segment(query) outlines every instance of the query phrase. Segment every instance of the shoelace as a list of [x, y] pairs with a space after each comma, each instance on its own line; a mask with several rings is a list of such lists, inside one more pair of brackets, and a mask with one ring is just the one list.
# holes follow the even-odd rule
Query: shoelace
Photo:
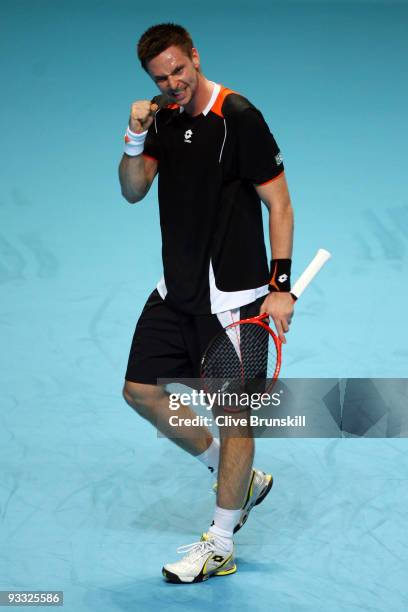
[[187, 557], [191, 560], [196, 560], [203, 556], [209, 552], [213, 552], [215, 550], [215, 546], [213, 542], [204, 540], [206, 541], [200, 541], [178, 547], [176, 552], [180, 554], [187, 553]]

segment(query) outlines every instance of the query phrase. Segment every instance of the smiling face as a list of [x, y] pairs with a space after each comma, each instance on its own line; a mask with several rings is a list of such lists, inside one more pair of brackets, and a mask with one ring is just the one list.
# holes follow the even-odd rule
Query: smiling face
[[171, 46], [148, 62], [147, 67], [148, 73], [158, 86], [162, 93], [167, 95], [174, 103], [185, 107], [189, 105], [193, 99], [198, 86], [200, 61], [197, 50], [193, 47], [191, 59], [180, 47], [175, 46]]

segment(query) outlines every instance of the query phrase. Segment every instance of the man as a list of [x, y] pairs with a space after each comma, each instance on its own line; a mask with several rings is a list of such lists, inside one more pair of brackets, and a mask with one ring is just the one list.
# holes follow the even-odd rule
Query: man
[[[181, 561], [164, 565], [163, 574], [171, 582], [199, 582], [213, 575], [225, 575], [236, 571], [233, 553], [233, 534], [243, 525], [252, 507], [263, 500], [272, 485], [272, 476], [252, 468], [254, 445], [252, 436], [233, 438], [221, 433], [219, 443], [206, 427], [192, 429], [180, 427], [176, 437], [166, 418], [170, 414], [168, 394], [157, 382], [158, 378], [198, 378], [200, 358], [209, 341], [230, 321], [266, 312], [270, 315], [283, 342], [293, 313], [293, 300], [289, 292], [293, 226], [293, 215], [279, 149], [260, 112], [244, 97], [207, 79], [201, 71], [199, 55], [187, 30], [175, 24], [161, 24], [149, 28], [138, 41], [138, 56], [143, 67], [163, 94], [151, 100], [140, 100], [132, 104], [128, 129], [125, 136], [125, 150], [119, 170], [122, 195], [132, 204], [144, 199], [157, 173], [163, 249], [164, 277], [149, 298], [137, 324], [130, 353], [124, 389], [124, 398], [138, 413], [156, 425], [179, 446], [202, 461], [218, 477], [217, 500], [212, 524], [199, 542], [181, 548], [186, 554]], [[269, 209], [272, 268], [269, 272], [262, 228], [261, 199]], [[195, 417], [188, 406], [179, 405], [179, 419]]]

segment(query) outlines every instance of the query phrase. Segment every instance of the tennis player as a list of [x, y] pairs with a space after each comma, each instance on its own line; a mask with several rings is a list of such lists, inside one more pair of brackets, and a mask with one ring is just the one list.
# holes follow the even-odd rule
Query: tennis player
[[[177, 562], [164, 564], [162, 573], [169, 582], [200, 582], [214, 575], [226, 575], [235, 572], [233, 535], [245, 522], [251, 509], [265, 498], [272, 485], [272, 476], [253, 468], [254, 442], [251, 436], [233, 438], [220, 432], [220, 440], [214, 438], [207, 428], [178, 427], [177, 438], [165, 415], [171, 415], [167, 391], [156, 383], [158, 378], [198, 378], [201, 355], [213, 336], [230, 322], [268, 312], [283, 343], [293, 314], [293, 300], [289, 293], [293, 227], [293, 214], [280, 150], [260, 111], [243, 96], [206, 78], [200, 68], [200, 57], [189, 33], [181, 25], [161, 24], [150, 27], [140, 38], [137, 49], [141, 65], [161, 92], [156, 98], [135, 101], [131, 106], [129, 125], [125, 137], [125, 150], [119, 169], [122, 194], [129, 203], [137, 203], [146, 196], [157, 173], [164, 275], [148, 299], [136, 326], [130, 352], [124, 387], [124, 397], [128, 404], [167, 435], [184, 450], [196, 457], [212, 472], [218, 481], [216, 507], [208, 528], [199, 541], [178, 550], [186, 554]], [[272, 264], [268, 264], [263, 232], [261, 200], [268, 206]], [[196, 415], [188, 406], [180, 405], [178, 411], [179, 421]]]

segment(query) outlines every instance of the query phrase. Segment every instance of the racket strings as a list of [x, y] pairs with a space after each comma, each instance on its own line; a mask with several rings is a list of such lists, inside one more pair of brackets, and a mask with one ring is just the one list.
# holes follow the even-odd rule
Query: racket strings
[[207, 378], [230, 379], [245, 381], [252, 379], [266, 379], [274, 376], [277, 359], [277, 352], [275, 344], [269, 332], [261, 324], [248, 322], [228, 328], [217, 336], [209, 347], [203, 360], [202, 369], [202, 377]]

